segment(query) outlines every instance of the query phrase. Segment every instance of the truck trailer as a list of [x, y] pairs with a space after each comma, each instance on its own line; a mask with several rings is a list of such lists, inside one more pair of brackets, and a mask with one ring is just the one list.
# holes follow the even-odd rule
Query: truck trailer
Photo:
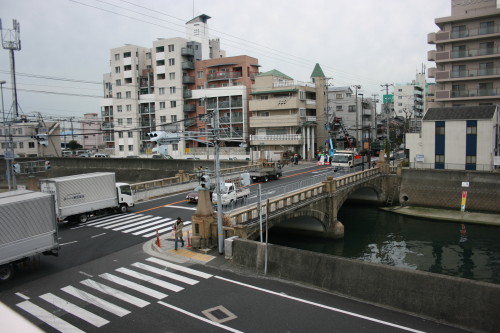
[[115, 183], [115, 173], [107, 172], [96, 172], [91, 173], [45, 179], [40, 180], [40, 186], [41, 192], [52, 194], [55, 199], [55, 208], [57, 220], [61, 222], [66, 220], [70, 222], [86, 222], [89, 217], [103, 215], [117, 212], [126, 213], [129, 208], [134, 206], [134, 200], [130, 185], [125, 183]]
[[17, 190], [0, 194], [0, 281], [5, 281], [10, 279], [14, 275], [15, 265], [28, 261], [32, 256], [40, 254], [51, 255], [57, 255], [59, 248], [57, 226], [53, 196], [45, 193], [22, 190]]

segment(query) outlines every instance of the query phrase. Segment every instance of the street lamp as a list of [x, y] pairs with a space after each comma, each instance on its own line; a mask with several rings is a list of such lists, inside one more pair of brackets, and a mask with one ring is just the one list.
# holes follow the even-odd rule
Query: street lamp
[[361, 141], [362, 145], [361, 149], [362, 161], [362, 171], [364, 171], [364, 161], [365, 151], [364, 144], [365, 140], [364, 133], [364, 94], [362, 93], [357, 94], [360, 96], [361, 96], [362, 100], [361, 103], [362, 109], [361, 128]]

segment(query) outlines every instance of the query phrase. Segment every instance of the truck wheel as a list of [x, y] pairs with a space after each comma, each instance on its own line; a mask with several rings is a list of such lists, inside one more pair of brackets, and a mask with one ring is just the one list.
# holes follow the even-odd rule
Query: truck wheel
[[86, 214], [82, 214], [78, 216], [78, 221], [79, 223], [83, 223], [87, 222], [88, 218], [88, 215]]
[[13, 277], [14, 273], [13, 267], [11, 264], [8, 264], [0, 266], [0, 281], [7, 281], [11, 279]]
[[128, 206], [126, 205], [121, 205], [119, 208], [120, 213], [126, 213], [128, 210]]

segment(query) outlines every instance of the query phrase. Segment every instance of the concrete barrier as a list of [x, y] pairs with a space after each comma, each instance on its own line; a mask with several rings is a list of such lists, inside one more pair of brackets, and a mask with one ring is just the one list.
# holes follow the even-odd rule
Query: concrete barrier
[[[269, 244], [268, 255], [267, 275], [306, 284], [351, 297], [408, 312], [452, 325], [465, 327], [477, 331], [493, 332], [500, 327], [500, 285], [493, 284], [424, 272], [365, 262]], [[265, 244], [253, 241], [236, 238], [230, 242], [233, 263], [263, 273], [264, 263]]]

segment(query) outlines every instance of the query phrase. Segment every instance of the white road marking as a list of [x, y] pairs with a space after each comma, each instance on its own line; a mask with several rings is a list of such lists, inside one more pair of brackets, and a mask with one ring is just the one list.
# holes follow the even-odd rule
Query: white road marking
[[145, 216], [135, 217], [129, 218], [125, 220], [114, 221], [113, 223], [107, 223], [102, 225], [98, 225], [97, 227], [101, 227], [107, 229], [109, 229], [120, 226], [127, 225], [132, 222], [133, 223], [140, 223], [146, 221], [148, 221], [158, 217], [150, 216], [152, 215], [147, 215]]
[[157, 299], [163, 299], [169, 295], [163, 293], [136, 283], [108, 273], [100, 274], [100, 277], [117, 284], [124, 286], [142, 293]]
[[90, 237], [92, 238], [96, 238], [106, 234], [107, 233], [103, 233], [96, 235]]
[[61, 246], [63, 246], [68, 245], [73, 243], [77, 243], [79, 241], [73, 241], [71, 242], [58, 244]]
[[68, 286], [60, 289], [71, 295], [89, 303], [100, 308], [116, 315], [122, 317], [130, 313], [130, 311], [102, 299], [84, 291], [76, 288], [72, 286]]
[[177, 311], [194, 318], [217, 327], [224, 329], [231, 332], [238, 333], [242, 333], [242, 331], [237, 330], [225, 325], [220, 324], [212, 321], [208, 319], [195, 314], [182, 309], [169, 304], [159, 300], [158, 304], [162, 305], [171, 309]]
[[138, 220], [133, 219], [130, 221], [122, 222], [114, 224], [109, 225], [104, 227], [106, 229], [111, 229], [117, 231], [128, 228], [129, 227], [134, 226], [156, 220], [160, 219], [163, 217], [155, 216], [148, 216], [147, 220], [143, 218], [141, 219], [136, 219]]
[[84, 332], [76, 327], [61, 319], [49, 312], [38, 306], [34, 304], [29, 301], [25, 301], [16, 305], [20, 308], [34, 316], [42, 321], [48, 325], [63, 333], [77, 333]]
[[189, 278], [173, 273], [148, 265], [143, 264], [138, 262], [132, 264], [132, 266], [137, 267], [150, 272], [167, 277], [171, 279], [175, 280], [191, 285], [193, 285], [199, 282], [199, 281]]
[[[170, 221], [172, 222], [162, 223], [162, 224], [147, 228], [137, 232], [133, 233], [133, 235], [139, 235], [144, 233], [150, 231], [162, 228], [163, 227], [169, 226], [174, 224], [174, 221]], [[125, 230], [124, 232], [126, 232]]]
[[178, 292], [184, 289], [184, 288], [176, 285], [144, 274], [125, 268], [122, 267], [115, 270], [119, 272], [133, 277], [147, 282], [161, 287], [175, 292]]
[[116, 289], [100, 283], [89, 279], [80, 281], [80, 283], [104, 293], [112, 296], [141, 308], [146, 306], [150, 304], [150, 303], [139, 298]]
[[57, 307], [97, 327], [100, 327], [110, 322], [109, 321], [97, 315], [96, 315], [89, 311], [80, 307], [57, 296], [50, 293], [49, 293], [39, 296], [39, 297]]
[[190, 210], [194, 210], [198, 209], [196, 207], [192, 207], [178, 206], [169, 205], [166, 205], [162, 207], [176, 208]]
[[27, 300], [31, 299], [29, 297], [22, 294], [22, 293], [17, 292], [14, 294], [26, 300]]
[[281, 297], [287, 298], [296, 301], [315, 306], [347, 315], [370, 321], [404, 330], [416, 333], [425, 333], [421, 331], [407, 327], [395, 324], [366, 316], [340, 309], [328, 306], [310, 301], [295, 297], [281, 294], [281, 293], [258, 287], [218, 276], [214, 276], [215, 278], [245, 287], [249, 288]]
[[[162, 233], [171, 231], [172, 229], [172, 227], [167, 227], [169, 228], [166, 228], [158, 230], [158, 233]], [[142, 236], [143, 237], [151, 237], [156, 235], [156, 231]], [[184, 221], [184, 226], [189, 226], [192, 222], [190, 221]], [[135, 235], [140, 234], [138, 233], [132, 233]]]
[[109, 224], [115, 223], [119, 221], [124, 221], [132, 219], [150, 217], [150, 215], [143, 216], [145, 215], [142, 214], [128, 214], [124, 216], [122, 215], [114, 217], [109, 217], [101, 220], [95, 221], [89, 223], [85, 226], [102, 227]]
[[199, 277], [206, 279], [207, 279], [213, 276], [214, 275], [209, 274], [199, 271], [195, 270], [182, 266], [154, 257], [150, 257], [146, 259], [146, 260], [172, 269], [186, 273]]
[[[174, 223], [172, 219], [168, 218], [164, 219], [163, 219], [155, 221], [151, 223], [145, 224], [134, 228], [126, 229], [128, 230], [123, 230], [124, 233], [127, 233], [141, 229], [153, 226], [153, 230], [161, 227], [165, 225], [173, 224]], [[148, 231], [152, 229], [144, 229], [143, 233]]]

